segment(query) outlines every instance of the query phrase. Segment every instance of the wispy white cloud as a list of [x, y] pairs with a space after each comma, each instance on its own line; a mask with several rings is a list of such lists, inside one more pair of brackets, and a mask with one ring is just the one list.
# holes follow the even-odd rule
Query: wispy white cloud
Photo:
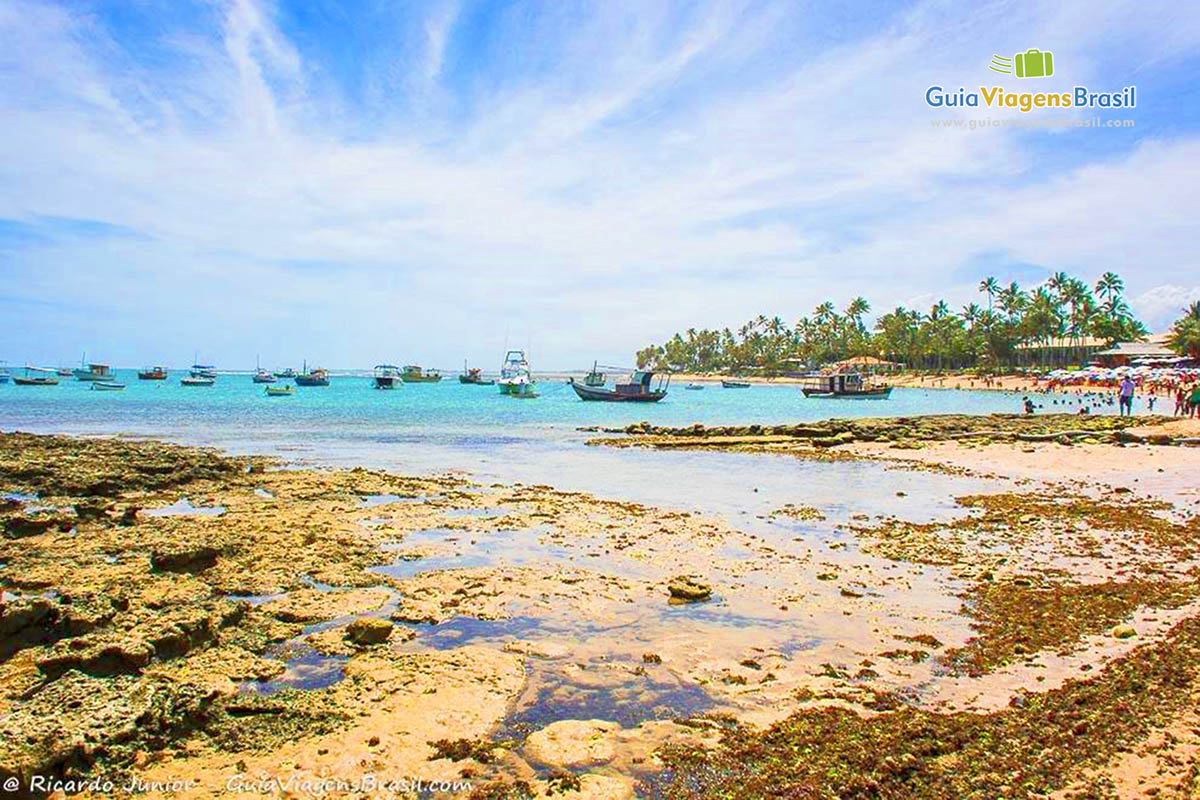
[[[28, 222], [46, 217], [104, 221], [143, 237], [0, 247], [0, 272], [26, 302], [60, 302], [69, 314], [27, 313], [29, 331], [55, 318], [54, 337], [34, 333], [11, 344], [29, 349], [109, 346], [108, 357], [140, 360], [147, 326], [158, 331], [156, 346], [188, 352], [206, 336], [217, 360], [237, 358], [252, 340], [256, 350], [302, 348], [326, 363], [364, 363], [398, 350], [445, 364], [492, 357], [505, 331], [533, 337], [546, 366], [584, 363], [591, 353], [615, 358], [684, 326], [732, 324], [761, 312], [792, 318], [823, 299], [866, 295], [880, 309], [934, 292], [958, 304], [974, 298], [977, 279], [948, 278], [986, 252], [1091, 277], [1110, 268], [1124, 273], [1138, 309], [1153, 319], [1160, 298], [1194, 281], [1192, 196], [1200, 174], [1200, 147], [1193, 120], [1165, 136], [1101, 141], [1107, 133], [1034, 134], [933, 130], [921, 97], [930, 83], [992, 79], [982, 70], [991, 51], [1023, 48], [1032, 29], [1045, 41], [1066, 43], [1068, 12], [992, 5], [968, 14], [942, 3], [923, 3], [852, 32], [828, 28], [830, 9], [730, 2], [680, 8], [639, 3], [549, 8], [549, 19], [506, 20], [499, 55], [477, 51], [478, 63], [450, 63], [473, 8], [455, 3], [431, 7], [393, 63], [409, 65], [414, 80], [377, 83], [364, 110], [327, 78], [333, 65], [315, 63], [291, 40], [276, 6], [250, 0], [223, 2], [204, 26], [164, 24], [152, 44], [170, 57], [152, 59], [70, 6], [18, 0], [0, 10], [0, 218]], [[1062, 44], [1064, 80], [1097, 76], [1103, 44], [1115, 38], [1141, 57], [1155, 26], [1116, 29], [1132, 12], [1116, 2], [1110, 12], [1075, 3], [1071, 44]], [[1196, 57], [1196, 41], [1186, 26], [1172, 38], [1175, 57]], [[289, 322], [293, 341], [270, 346], [261, 331]], [[456, 101], [413, 105], [384, 86]], [[1175, 10], [1141, 6], [1138, 17], [1172, 19]], [[80, 317], [80, 307], [94, 307], [105, 325]], [[29, 352], [15, 357], [57, 359], [55, 352]]]

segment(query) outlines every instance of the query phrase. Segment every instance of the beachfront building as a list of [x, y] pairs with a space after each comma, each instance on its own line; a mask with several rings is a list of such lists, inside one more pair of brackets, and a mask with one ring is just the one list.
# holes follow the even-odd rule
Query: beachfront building
[[1166, 360], [1178, 358], [1179, 354], [1169, 348], [1166, 343], [1169, 334], [1161, 334], [1149, 337], [1145, 342], [1119, 342], [1106, 349], [1097, 351], [1093, 354], [1095, 361], [1107, 367], [1128, 366], [1135, 361], [1146, 361], [1159, 359]]

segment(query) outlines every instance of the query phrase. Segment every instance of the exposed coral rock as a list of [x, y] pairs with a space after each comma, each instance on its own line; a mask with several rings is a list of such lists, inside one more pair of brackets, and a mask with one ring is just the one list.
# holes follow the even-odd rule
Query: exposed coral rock
[[563, 720], [552, 724], [532, 734], [526, 739], [523, 750], [525, 756], [546, 766], [562, 768], [573, 768], [603, 765], [615, 757], [616, 734], [620, 729], [618, 723], [600, 720]]

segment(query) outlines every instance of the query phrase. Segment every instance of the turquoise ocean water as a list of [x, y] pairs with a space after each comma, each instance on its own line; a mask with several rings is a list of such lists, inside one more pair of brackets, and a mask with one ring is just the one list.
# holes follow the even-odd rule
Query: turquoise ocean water
[[[333, 377], [330, 387], [297, 388], [295, 396], [271, 398], [245, 374], [222, 374], [211, 388], [182, 388], [178, 371], [165, 381], [138, 381], [134, 370], [119, 370], [116, 378], [128, 384], [121, 392], [92, 391], [89, 384], [64, 378], [57, 387], [0, 386], [0, 429], [48, 433], [137, 435], [219, 448], [229, 452], [275, 455], [297, 463], [327, 466], [373, 466], [414, 474], [462, 470], [481, 480], [536, 483], [670, 505], [716, 506], [741, 513], [760, 504], [747, 502], [743, 488], [761, 488], [775, 499], [825, 484], [833, 494], [878, 468], [824, 467], [796, 460], [709, 453], [674, 453], [587, 447], [582, 426], [620, 427], [643, 419], [658, 425], [780, 423], [846, 417], [1019, 411], [1021, 394], [896, 388], [889, 400], [805, 399], [796, 386], [777, 385], [725, 390], [715, 383], [698, 392], [673, 386], [667, 398], [658, 404], [584, 403], [562, 380], [538, 382], [541, 398], [526, 400], [501, 396], [495, 387], [462, 385], [452, 376], [438, 384], [409, 384], [392, 391], [374, 390], [367, 376]], [[1060, 397], [1034, 396], [1046, 411], [1078, 409]]]

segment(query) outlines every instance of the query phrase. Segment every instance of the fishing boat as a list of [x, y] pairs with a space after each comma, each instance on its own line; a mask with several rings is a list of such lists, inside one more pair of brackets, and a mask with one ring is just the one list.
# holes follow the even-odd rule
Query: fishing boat
[[200, 376], [190, 375], [187, 377], [182, 378], [180, 382], [183, 387], [212, 387], [215, 383], [215, 379], [211, 377], [206, 377]]
[[892, 391], [889, 385], [872, 385], [865, 381], [859, 373], [836, 373], [838, 374], [805, 376], [801, 389], [805, 397], [851, 399], [887, 399]]
[[81, 366], [72, 370], [72, 373], [77, 380], [82, 381], [95, 381], [110, 380], [112, 377], [111, 365], [100, 363], [84, 363], [81, 359]]
[[214, 365], [196, 364], [191, 365], [190, 376], [194, 378], [206, 378], [215, 379], [217, 376]]
[[481, 368], [468, 368], [466, 360], [464, 366], [463, 371], [458, 377], [460, 383], [472, 385], [494, 385], [495, 381], [491, 379], [487, 379], [483, 378]]
[[11, 374], [7, 367], [0, 366], [0, 384], [4, 384], [9, 382], [11, 378]]
[[[609, 389], [602, 382], [599, 386], [586, 383], [587, 379], [582, 383], [570, 380], [570, 384], [581, 400], [588, 401], [617, 402], [658, 402], [666, 396], [670, 378], [669, 374], [656, 373], [649, 370], [639, 370], [632, 373], [629, 382], [616, 384], [615, 388]], [[658, 378], [657, 385], [653, 385], [656, 374]]]
[[53, 371], [59, 377], [72, 377], [73, 373], [71, 368], [65, 367], [60, 367]]
[[289, 396], [294, 395], [295, 391], [294, 387], [290, 385], [285, 385], [281, 386], [265, 386], [265, 392], [266, 396], [270, 397]]
[[126, 385], [123, 383], [112, 381], [93, 381], [90, 388], [94, 391], [119, 391], [125, 389]]
[[316, 368], [309, 370], [305, 361], [302, 373], [293, 376], [296, 386], [313, 387], [328, 387], [330, 383], [327, 370], [320, 368]]
[[291, 368], [287, 368], [281, 371], [273, 373], [274, 377], [278, 378], [287, 379], [295, 378], [296, 374], [295, 370]]
[[749, 388], [751, 384], [747, 381], [743, 381], [734, 379], [721, 379], [721, 386], [724, 388], [731, 388], [736, 389]]
[[258, 384], [267, 384], [274, 383], [276, 379], [274, 375], [261, 367], [258, 357], [256, 355], [256, 369], [252, 376], [253, 383]]
[[509, 350], [506, 354], [500, 373], [500, 378], [497, 382], [501, 394], [514, 395], [523, 395], [526, 391], [531, 391], [534, 383], [524, 351], [518, 350]]
[[704, 390], [705, 386], [702, 384], [694, 383], [690, 383], [685, 386], [686, 391], [687, 390], [695, 391], [700, 390]]
[[138, 371], [138, 380], [166, 380], [168, 376], [168, 372], [163, 366], [154, 366]]
[[401, 383], [400, 368], [394, 365], [386, 364], [382, 364], [374, 366], [373, 385], [375, 389], [394, 389], [399, 387]]
[[[12, 380], [15, 385], [22, 386], [50, 386], [57, 385], [59, 381], [55, 370], [43, 368], [35, 367], [27, 365], [23, 376], [13, 376]], [[30, 374], [32, 373], [44, 373], [42, 374]]]
[[401, 380], [406, 383], [429, 383], [441, 381], [442, 377], [440, 373], [435, 370], [425, 371], [422, 367], [415, 365], [406, 365], [401, 373]]

